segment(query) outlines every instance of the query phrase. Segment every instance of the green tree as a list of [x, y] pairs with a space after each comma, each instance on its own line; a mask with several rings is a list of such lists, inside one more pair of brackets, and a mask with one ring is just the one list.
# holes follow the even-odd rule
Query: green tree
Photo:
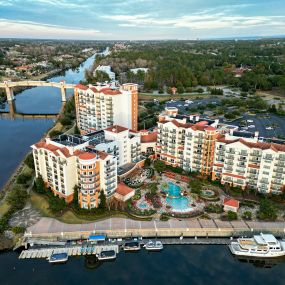
[[44, 180], [43, 180], [42, 176], [39, 175], [36, 179], [34, 185], [35, 186], [34, 189], [37, 193], [41, 194], [45, 194], [47, 190], [45, 186]]
[[250, 211], [246, 211], [244, 212], [242, 218], [243, 216], [243, 219], [247, 220], [251, 220], [252, 218], [252, 213]]
[[77, 125], [77, 123], [74, 128], [74, 134], [80, 134], [80, 131]]
[[79, 204], [78, 195], [78, 189], [79, 189], [78, 185], [75, 185], [73, 189], [74, 191], [73, 197], [73, 201], [71, 202], [73, 202], [73, 206], [76, 208], [78, 208]]
[[190, 189], [191, 187], [191, 192], [196, 194], [200, 195], [202, 190], [202, 185], [203, 185], [201, 181], [197, 180], [190, 180], [189, 185]]
[[232, 211], [228, 211], [227, 214], [227, 219], [230, 221], [238, 219], [237, 218], [237, 213]]
[[268, 199], [264, 199], [260, 201], [259, 211], [258, 214], [258, 218], [262, 220], [276, 220], [277, 216], [277, 211], [276, 207], [271, 200]]
[[110, 77], [109, 76], [106, 72], [97, 70], [94, 77], [92, 81], [92, 83], [101, 82], [110, 81]]
[[147, 157], [144, 162], [144, 167], [149, 167], [151, 164], [151, 159], [148, 157]]
[[30, 155], [29, 153], [25, 159], [24, 163], [31, 169], [34, 169], [34, 160], [33, 155], [31, 152]]
[[53, 195], [50, 195], [49, 198], [49, 210], [53, 213], [62, 213], [62, 212], [66, 207], [67, 205], [64, 199], [58, 197]]
[[100, 203], [99, 204], [99, 208], [102, 209], [106, 209], [107, 206], [106, 201], [106, 196], [103, 189], [102, 191], [101, 189], [99, 196]]
[[22, 173], [23, 174], [18, 175], [17, 179], [17, 183], [21, 184], [25, 184], [31, 179], [31, 175]]
[[166, 166], [164, 162], [160, 160], [156, 160], [154, 163], [154, 167], [157, 172], [161, 173], [166, 170]]

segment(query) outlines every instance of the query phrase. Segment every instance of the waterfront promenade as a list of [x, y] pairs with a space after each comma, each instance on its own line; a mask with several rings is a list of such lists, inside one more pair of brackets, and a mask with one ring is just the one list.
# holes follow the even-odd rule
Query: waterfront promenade
[[179, 237], [183, 235], [185, 237], [230, 237], [262, 232], [270, 232], [278, 236], [285, 236], [285, 222], [267, 222], [245, 221], [230, 221], [232, 222], [218, 220], [192, 219], [183, 220], [171, 219], [168, 221], [137, 221], [125, 218], [110, 218], [105, 220], [83, 224], [66, 224], [58, 221], [52, 218], [41, 218], [37, 223], [27, 229], [25, 234], [27, 237], [56, 239], [61, 238], [65, 239], [86, 238], [91, 234], [105, 234], [109, 237], [129, 237], [133, 236], [152, 237]]

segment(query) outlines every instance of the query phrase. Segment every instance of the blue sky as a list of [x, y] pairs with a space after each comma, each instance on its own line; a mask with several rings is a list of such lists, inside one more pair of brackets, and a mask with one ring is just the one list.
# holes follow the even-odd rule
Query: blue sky
[[117, 39], [143, 40], [148, 39], [186, 39], [228, 37], [285, 35], [285, 0], [241, 0], [237, 1], [231, 0], [0, 0], [0, 37], [76, 39]]

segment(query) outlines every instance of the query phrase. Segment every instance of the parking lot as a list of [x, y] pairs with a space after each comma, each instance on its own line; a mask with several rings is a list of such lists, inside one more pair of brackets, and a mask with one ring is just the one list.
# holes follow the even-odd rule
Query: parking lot
[[199, 99], [192, 99], [194, 100], [188, 99], [190, 103], [187, 104], [184, 100], [171, 101], [167, 102], [165, 106], [168, 107], [175, 107], [179, 109], [179, 114], [189, 114], [189, 112], [188, 110], [193, 108], [197, 108], [202, 105], [202, 106], [206, 106], [207, 104], [211, 104], [218, 105], [223, 97], [222, 96], [220, 97], [207, 98]]
[[[242, 119], [236, 120], [228, 124], [240, 126], [241, 121], [244, 120], [246, 121], [246, 126], [245, 130], [252, 132], [258, 131], [260, 137], [268, 138], [272, 138], [285, 137], [285, 118], [277, 115], [267, 113], [258, 114], [254, 115], [244, 114]], [[219, 105], [220, 102], [223, 97], [221, 95], [220, 97], [197, 99], [189, 100], [191, 104], [186, 104], [184, 100], [168, 101], [165, 106], [168, 107], [174, 107], [178, 108], [180, 114], [190, 114], [189, 110], [193, 108], [197, 108], [202, 105], [205, 106], [209, 104]], [[205, 111], [210, 111], [206, 109]]]
[[255, 126], [251, 128], [246, 129], [249, 131], [252, 132], [258, 131], [260, 137], [269, 138], [276, 137], [274, 138], [281, 137], [285, 137], [285, 118], [272, 114], [263, 114], [251, 115], [245, 114], [242, 119], [237, 120], [231, 123], [231, 124], [239, 126], [241, 120], [249, 120], [253, 122], [247, 122], [247, 126], [251, 125]]

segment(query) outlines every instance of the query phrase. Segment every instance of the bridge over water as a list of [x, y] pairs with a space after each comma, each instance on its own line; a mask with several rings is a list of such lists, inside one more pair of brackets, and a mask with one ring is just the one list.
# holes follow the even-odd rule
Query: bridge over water
[[15, 82], [9, 81], [0, 82], [0, 88], [4, 88], [6, 91], [7, 101], [10, 102], [14, 100], [14, 95], [13, 88], [18, 87], [46, 87], [44, 86], [51, 87], [55, 87], [60, 89], [61, 91], [61, 96], [62, 102], [66, 102], [66, 89], [73, 89], [75, 86], [75, 84], [71, 84], [67, 83], [63, 80], [59, 82], [38, 81], [37, 81], [28, 80], [24, 81], [19, 81]]

